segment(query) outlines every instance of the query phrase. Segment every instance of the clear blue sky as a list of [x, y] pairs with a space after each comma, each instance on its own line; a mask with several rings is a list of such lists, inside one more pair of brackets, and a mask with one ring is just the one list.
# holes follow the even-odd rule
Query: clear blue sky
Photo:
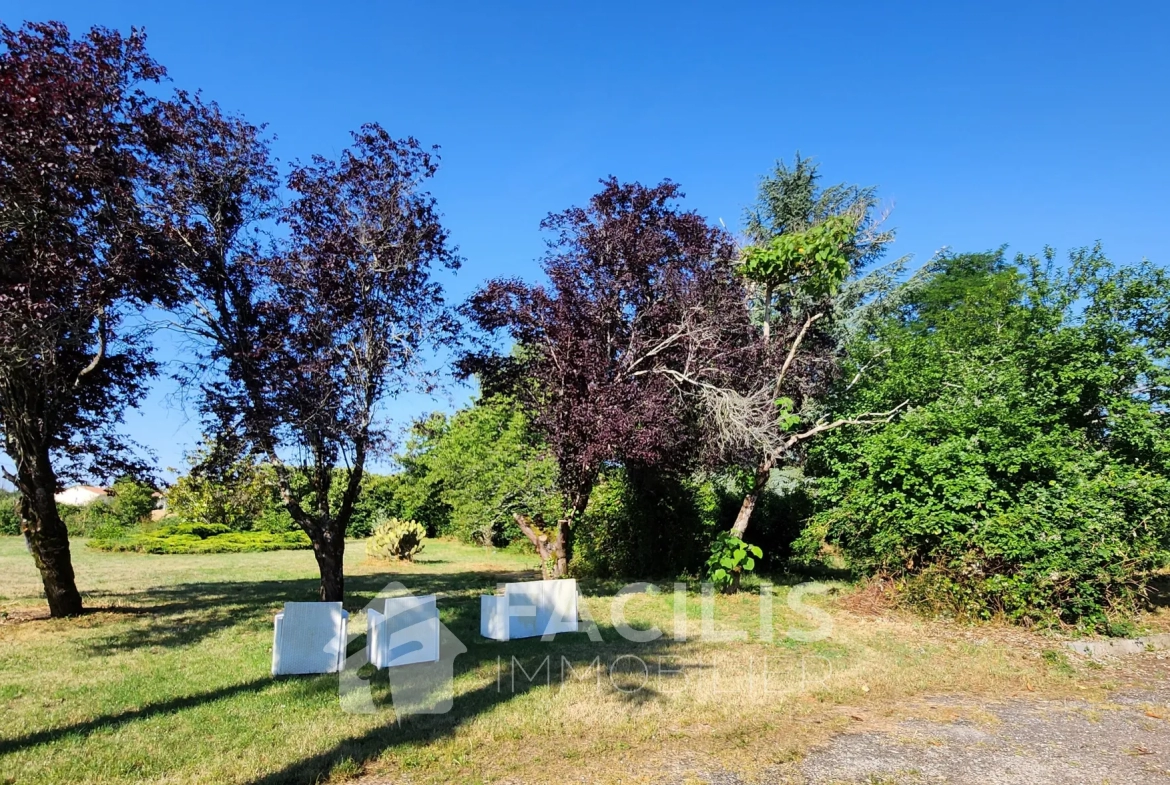
[[[1161, 2], [743, 3], [544, 2], [540, 3], [266, 2], [205, 0], [187, 3], [40, 0], [0, 3], [0, 18], [11, 25], [26, 19], [59, 19], [74, 28], [146, 26], [151, 53], [168, 68], [175, 86], [201, 89], [224, 106], [271, 125], [281, 160], [338, 152], [358, 124], [375, 119], [394, 133], [442, 145], [443, 167], [433, 189], [467, 263], [450, 288], [457, 299], [491, 275], [537, 276], [541, 216], [587, 199], [603, 175], [653, 182], [668, 176], [684, 186], [690, 206], [735, 228], [762, 172], [798, 150], [819, 160], [826, 180], [873, 184], [894, 204], [895, 252], [925, 261], [936, 249], [981, 250], [1007, 243], [1013, 251], [1037, 252], [1047, 242], [1063, 251], [1101, 239], [1114, 260], [1170, 262], [1166, 225], [1170, 181], [1170, 4]], [[164, 401], [170, 386], [162, 382], [141, 416], [130, 414], [128, 430], [158, 452], [160, 466], [177, 466], [199, 433], [192, 423]], [[411, 397], [391, 409], [402, 420], [443, 404]]]

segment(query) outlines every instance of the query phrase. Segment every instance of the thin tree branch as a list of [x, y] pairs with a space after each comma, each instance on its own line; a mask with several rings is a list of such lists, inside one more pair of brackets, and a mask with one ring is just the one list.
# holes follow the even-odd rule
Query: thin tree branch
[[777, 377], [774, 387], [774, 392], [773, 397], [778, 397], [782, 383], [808, 330], [812, 324], [824, 316], [824, 313], [818, 313], [809, 317], [805, 322], [795, 339], [793, 344]]
[[74, 382], [74, 387], [80, 386], [82, 378], [96, 370], [100, 365], [105, 357], [106, 347], [106, 318], [104, 307], [99, 309], [97, 318], [98, 326], [98, 349], [96, 353], [89, 363], [79, 372]]
[[909, 404], [909, 400], [905, 400], [889, 411], [877, 413], [866, 413], [855, 418], [842, 418], [829, 423], [821, 423], [808, 430], [798, 434], [794, 434], [785, 441], [783, 447], [787, 449], [820, 433], [836, 429], [845, 425], [867, 425], [887, 423], [891, 422], [898, 412]]

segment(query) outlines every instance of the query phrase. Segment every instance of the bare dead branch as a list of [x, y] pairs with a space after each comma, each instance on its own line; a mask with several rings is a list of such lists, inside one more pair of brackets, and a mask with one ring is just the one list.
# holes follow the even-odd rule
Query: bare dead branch
[[96, 353], [89, 363], [79, 372], [74, 382], [74, 388], [80, 385], [82, 378], [96, 370], [100, 365], [105, 357], [106, 347], [106, 316], [104, 308], [99, 308], [97, 319], [98, 327], [98, 348]]
[[794, 341], [776, 379], [774, 387], [774, 394], [778, 395], [779, 391], [784, 379], [809, 328], [812, 324], [824, 316], [824, 313], [817, 313], [812, 315], [806, 320]]
[[878, 359], [891, 351], [888, 347], [878, 352], [866, 363], [859, 369], [853, 378], [848, 384], [845, 389], [847, 391], [853, 388], [863, 375]]
[[818, 424], [808, 430], [798, 434], [794, 434], [786, 440], [784, 444], [785, 448], [790, 448], [801, 442], [821, 433], [839, 428], [845, 425], [871, 425], [887, 423], [891, 422], [898, 412], [909, 404], [909, 400], [905, 400], [889, 411], [877, 413], [866, 413], [855, 418], [841, 418], [832, 422]]

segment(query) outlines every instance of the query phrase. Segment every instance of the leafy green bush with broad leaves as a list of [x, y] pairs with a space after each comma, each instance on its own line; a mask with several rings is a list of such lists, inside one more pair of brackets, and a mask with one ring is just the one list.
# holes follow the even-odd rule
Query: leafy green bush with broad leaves
[[134, 552], [158, 554], [194, 554], [237, 553], [308, 549], [311, 542], [302, 531], [289, 532], [237, 531], [224, 524], [200, 524], [180, 523], [162, 526], [150, 532], [127, 533], [120, 536], [96, 537], [88, 541], [88, 546], [98, 550], [116, 552]]
[[394, 517], [380, 516], [375, 520], [373, 532], [366, 542], [366, 554], [368, 558], [413, 561], [416, 555], [422, 552], [425, 547], [426, 529], [420, 524], [414, 521], [404, 521]]
[[1002, 616], [1025, 623], [1055, 624], [1110, 631], [1143, 605], [1150, 575], [1170, 562], [1170, 419], [1165, 414], [1170, 378], [1166, 371], [1170, 281], [1164, 272], [1150, 266], [1116, 269], [1095, 250], [1076, 253], [1066, 268], [1056, 267], [1051, 256], [1007, 263], [1001, 254], [948, 257], [917, 279], [896, 314], [878, 322], [849, 353], [860, 378], [838, 404], [848, 412], [880, 411], [907, 399], [913, 405], [896, 421], [879, 429], [835, 431], [810, 453], [809, 472], [816, 475], [817, 510], [797, 544], [802, 557], [810, 560], [825, 543], [838, 547], [858, 570], [900, 576], [907, 600], [929, 610], [967, 618]]
[[710, 556], [707, 562], [707, 576], [719, 590], [728, 593], [733, 593], [739, 590], [742, 578], [756, 569], [757, 560], [763, 557], [762, 549], [746, 542], [728, 532], [720, 532], [713, 543]]

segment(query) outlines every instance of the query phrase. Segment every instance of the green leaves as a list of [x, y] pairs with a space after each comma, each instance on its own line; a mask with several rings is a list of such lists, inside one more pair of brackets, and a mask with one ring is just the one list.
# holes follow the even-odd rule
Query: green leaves
[[814, 298], [820, 298], [834, 294], [851, 272], [852, 245], [858, 229], [857, 219], [848, 215], [834, 215], [802, 232], [787, 232], [774, 237], [766, 245], [753, 245], [743, 249], [739, 271], [745, 277], [752, 281], [772, 288], [789, 286]]
[[397, 494], [402, 503], [402, 514], [415, 518], [435, 531], [452, 534], [467, 542], [489, 543], [498, 538], [511, 539], [522, 537], [513, 520], [513, 512], [554, 521], [564, 515], [556, 483], [558, 467], [518, 404], [510, 398], [500, 395], [478, 400], [448, 418], [437, 415], [416, 425], [401, 461], [406, 468]]
[[778, 411], [777, 420], [778, 427], [783, 431], [790, 431], [800, 424], [802, 418], [794, 410], [795, 404], [792, 398], [788, 397], [783, 397], [776, 400], [775, 403]]
[[707, 563], [708, 577], [722, 592], [733, 592], [738, 590], [740, 580], [743, 574], [755, 570], [756, 559], [762, 558], [762, 549], [757, 546], [749, 544], [727, 532], [720, 532], [712, 546], [712, 551]]
[[881, 430], [834, 432], [812, 450], [808, 471], [816, 477], [820, 507], [794, 547], [810, 559], [827, 542], [840, 547], [855, 568], [901, 574], [912, 587], [912, 597], [930, 610], [979, 618], [998, 612], [1015, 619], [1107, 629], [1111, 613], [1137, 609], [1150, 573], [1170, 560], [1170, 515], [1163, 500], [1170, 495], [1170, 423], [1164, 415], [1168, 387], [1157, 332], [1166, 321], [1167, 298], [1155, 292], [1161, 277], [1149, 269], [1111, 267], [1095, 251], [1075, 253], [1068, 275], [1035, 260], [1006, 261], [1000, 253], [945, 258], [905, 303], [903, 312], [876, 325], [874, 333], [850, 347], [845, 380], [865, 369], [851, 389], [838, 393], [846, 412], [876, 411], [910, 398], [915, 408]]

